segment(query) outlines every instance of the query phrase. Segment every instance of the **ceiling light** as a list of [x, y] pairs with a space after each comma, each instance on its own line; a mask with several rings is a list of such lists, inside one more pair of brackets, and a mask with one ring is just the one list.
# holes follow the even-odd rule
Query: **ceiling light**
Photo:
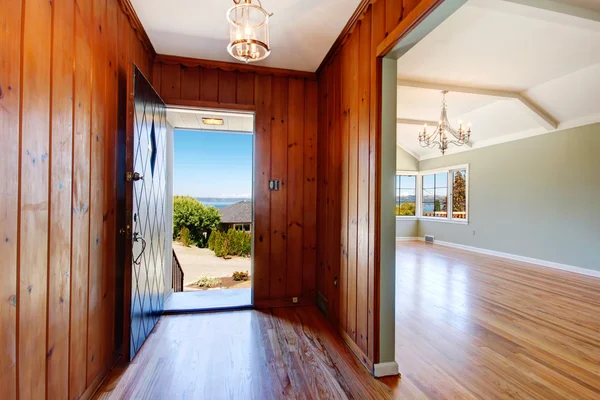
[[448, 121], [447, 112], [447, 108], [445, 96], [449, 91], [442, 91], [443, 98], [441, 114], [438, 125], [432, 135], [427, 133], [427, 124], [424, 125], [423, 131], [419, 131], [419, 142], [421, 146], [431, 148], [438, 147], [444, 155], [450, 143], [452, 145], [461, 146], [469, 142], [471, 131], [471, 124], [469, 123], [466, 131], [463, 127], [462, 121], [459, 121], [459, 127], [458, 131], [454, 130]]
[[269, 56], [270, 52], [269, 35], [269, 19], [272, 15], [262, 8], [262, 4], [260, 0], [232, 0], [236, 4], [227, 11], [227, 19], [230, 24], [230, 42], [227, 48], [228, 52], [235, 58], [246, 63], [258, 61], [262, 60]]
[[223, 119], [219, 118], [202, 118], [202, 120], [203, 124], [208, 125], [223, 125], [224, 123]]

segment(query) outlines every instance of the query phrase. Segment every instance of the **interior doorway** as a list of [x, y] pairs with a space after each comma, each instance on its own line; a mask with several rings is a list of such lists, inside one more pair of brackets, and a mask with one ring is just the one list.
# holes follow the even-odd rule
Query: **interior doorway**
[[168, 171], [167, 207], [171, 214], [167, 216], [167, 225], [171, 227], [170, 260], [172, 292], [165, 302], [165, 312], [225, 309], [250, 307], [252, 303], [253, 198], [252, 194], [253, 178], [254, 114], [248, 113], [201, 109], [169, 108], [167, 112], [171, 142], [167, 149], [167, 164], [171, 167]]

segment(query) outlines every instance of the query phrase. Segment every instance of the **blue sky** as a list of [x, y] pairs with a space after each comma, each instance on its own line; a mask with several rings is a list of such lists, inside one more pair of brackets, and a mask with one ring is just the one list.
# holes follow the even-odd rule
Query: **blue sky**
[[187, 195], [195, 197], [251, 197], [252, 173], [252, 135], [214, 132], [175, 130], [174, 137], [174, 195]]

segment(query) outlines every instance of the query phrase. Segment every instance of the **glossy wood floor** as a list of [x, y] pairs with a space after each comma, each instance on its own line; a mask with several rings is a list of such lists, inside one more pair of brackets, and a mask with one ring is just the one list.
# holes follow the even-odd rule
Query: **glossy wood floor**
[[386, 399], [392, 397], [390, 389], [384, 384], [371, 376], [315, 307], [295, 307], [260, 311], [250, 310], [213, 313], [163, 316], [153, 332], [136, 357], [127, 367], [116, 368], [97, 394], [96, 399], [289, 399]]
[[421, 242], [402, 242], [397, 245], [396, 356], [403, 379], [385, 379], [398, 398], [469, 399], [600, 399], [600, 279]]

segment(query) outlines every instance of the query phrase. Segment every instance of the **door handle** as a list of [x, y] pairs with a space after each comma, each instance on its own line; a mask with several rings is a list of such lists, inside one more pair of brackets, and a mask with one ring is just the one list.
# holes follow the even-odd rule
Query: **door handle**
[[144, 180], [144, 178], [141, 174], [137, 172], [131, 173], [132, 172], [127, 172], [126, 176], [126, 180], [129, 181], [135, 181]]
[[133, 263], [133, 264], [138, 265], [142, 264], [141, 263], [141, 258], [145, 250], [146, 246], [146, 242], [142, 235], [138, 232], [134, 232], [133, 237], [133, 242], [137, 242], [141, 241], [142, 245], [142, 248], [140, 252], [137, 257], [134, 258]]
[[142, 175], [137, 172], [134, 172], [133, 175], [133, 181], [137, 181], [142, 180], [145, 178]]

